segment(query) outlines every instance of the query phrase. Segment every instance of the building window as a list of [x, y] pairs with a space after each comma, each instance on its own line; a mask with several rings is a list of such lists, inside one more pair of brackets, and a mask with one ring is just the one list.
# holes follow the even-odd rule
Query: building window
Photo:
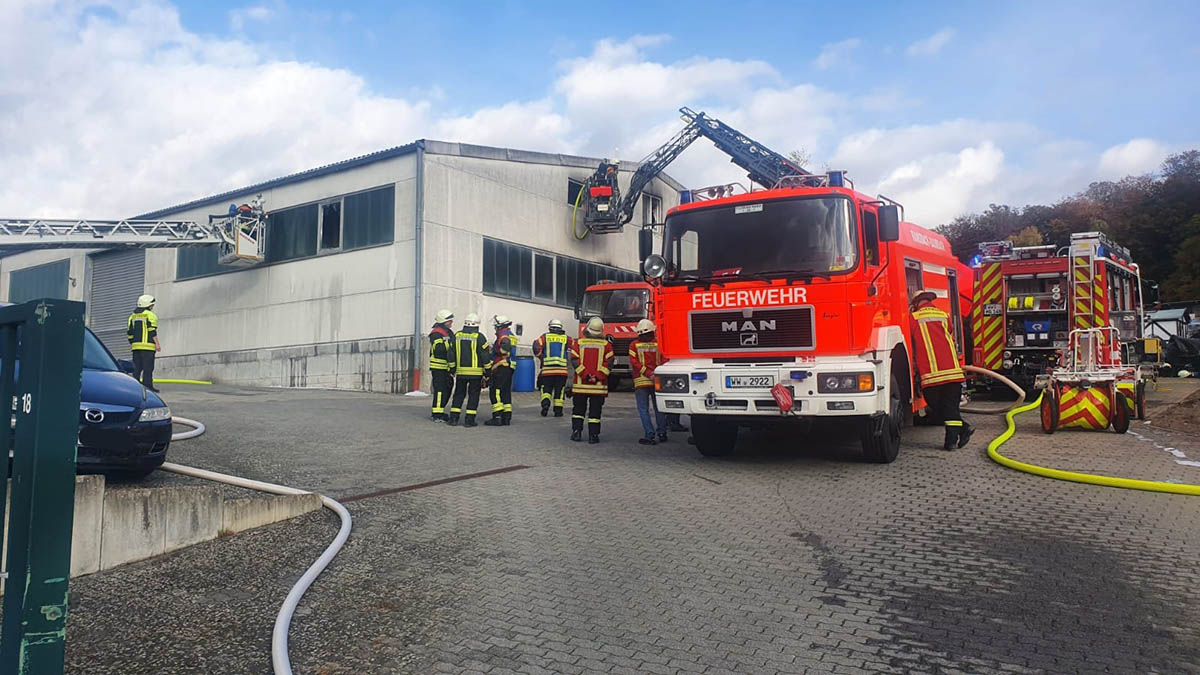
[[574, 206], [579, 196], [580, 191], [584, 188], [584, 182], [571, 179], [568, 179], [568, 185], [567, 202], [569, 205]]
[[341, 246], [341, 214], [342, 204], [340, 200], [321, 205], [320, 230], [320, 251], [338, 250]]
[[344, 197], [342, 217], [343, 231], [342, 247], [346, 250], [394, 242], [395, 196], [395, 185], [389, 185], [385, 187]]
[[11, 271], [9, 278], [9, 302], [20, 303], [35, 299], [46, 298], [67, 299], [70, 264], [68, 259]]
[[270, 213], [267, 228], [267, 239], [266, 262], [278, 262], [316, 255], [319, 220], [319, 210], [316, 204], [312, 204]]
[[573, 307], [581, 299], [585, 289], [589, 286], [604, 280], [623, 282], [640, 280], [640, 276], [634, 272], [566, 257], [558, 256], [556, 264], [556, 304], [567, 307]]
[[651, 224], [663, 222], [663, 218], [662, 201], [661, 197], [648, 193], [642, 193], [642, 224]]
[[540, 300], [554, 301], [555, 295], [554, 270], [554, 259], [551, 255], [535, 254], [534, 277], [534, 296]]
[[176, 279], [180, 280], [214, 274], [231, 269], [218, 263], [219, 254], [217, 245], [197, 245], [181, 247], [177, 251], [177, 264]]
[[533, 285], [532, 250], [524, 247], [484, 238], [483, 275], [483, 292], [526, 299], [531, 298]]

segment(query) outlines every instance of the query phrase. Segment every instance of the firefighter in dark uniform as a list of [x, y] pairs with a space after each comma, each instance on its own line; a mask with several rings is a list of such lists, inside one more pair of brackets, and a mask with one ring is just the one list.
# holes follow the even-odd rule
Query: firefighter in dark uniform
[[539, 383], [541, 402], [541, 416], [546, 417], [553, 404], [554, 417], [563, 417], [564, 394], [568, 372], [568, 362], [572, 339], [566, 335], [561, 321], [554, 319], [549, 322], [547, 332], [537, 338], [533, 345], [533, 352], [540, 362]]
[[933, 305], [936, 295], [930, 291], [920, 291], [913, 296], [911, 304], [911, 332], [915, 368], [919, 376], [920, 391], [928, 406], [934, 421], [941, 421], [945, 428], [944, 449], [951, 450], [964, 447], [975, 430], [962, 420], [959, 409], [964, 375], [954, 343], [949, 315]]
[[436, 421], [446, 421], [445, 407], [450, 400], [453, 391], [455, 364], [454, 333], [452, 329], [454, 315], [449, 309], [441, 309], [435, 316], [435, 322], [429, 334], [432, 406], [431, 411], [431, 418]]
[[447, 423], [452, 426], [457, 425], [460, 414], [464, 414], [464, 426], [469, 427], [477, 426], [476, 417], [482, 381], [487, 361], [490, 355], [487, 339], [479, 332], [479, 319], [477, 314], [471, 313], [466, 316], [463, 329], [454, 335], [454, 356], [456, 365], [455, 390]]
[[601, 424], [602, 407], [608, 392], [608, 380], [614, 356], [613, 346], [604, 336], [604, 322], [598, 317], [592, 317], [586, 325], [584, 336], [573, 342], [571, 356], [574, 363], [572, 433], [570, 437], [572, 441], [580, 441], [586, 419], [590, 443], [598, 443]]
[[517, 338], [512, 332], [511, 327], [512, 321], [505, 315], [497, 315], [492, 318], [496, 334], [491, 353], [491, 360], [488, 379], [490, 398], [492, 405], [492, 418], [484, 424], [488, 426], [507, 426], [511, 424], [513, 410], [512, 401], [512, 391], [517, 343]]
[[155, 392], [160, 391], [153, 386], [153, 376], [156, 353], [161, 350], [157, 332], [157, 316], [152, 310], [155, 304], [155, 298], [150, 295], [141, 295], [137, 301], [135, 310], [129, 317], [127, 323], [127, 335], [130, 345], [134, 367], [133, 378], [142, 382], [145, 388]]

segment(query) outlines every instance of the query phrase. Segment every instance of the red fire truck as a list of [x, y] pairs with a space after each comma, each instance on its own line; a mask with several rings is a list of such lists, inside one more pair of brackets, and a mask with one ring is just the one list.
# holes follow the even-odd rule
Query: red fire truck
[[605, 334], [614, 346], [615, 358], [609, 382], [610, 389], [616, 389], [621, 379], [631, 377], [631, 370], [628, 357], [629, 346], [636, 337], [636, 326], [638, 321], [653, 316], [650, 284], [641, 281], [631, 282], [601, 281], [586, 288], [575, 317], [579, 320], [579, 335], [581, 336], [589, 318], [599, 316], [605, 323]]
[[857, 192], [840, 171], [824, 175], [806, 174], [783, 179], [770, 189], [738, 193], [736, 189], [698, 191], [719, 197], [682, 204], [669, 212], [665, 220], [662, 255], [648, 255], [643, 266], [653, 285], [660, 350], [670, 360], [656, 371], [657, 400], [666, 412], [690, 414], [696, 446], [703, 455], [718, 456], [732, 452], [741, 426], [835, 417], [859, 436], [867, 460], [884, 463], [896, 459], [902, 428], [920, 404], [912, 390], [909, 298], [920, 288], [935, 292], [938, 306], [953, 316], [956, 340], [962, 347], [964, 299], [970, 296], [970, 271], [957, 263], [944, 236], [904, 221], [899, 204]]
[[1121, 345], [1114, 345], [1125, 364], [1136, 363], [1134, 344], [1141, 338], [1144, 321], [1140, 273], [1128, 250], [1114, 243], [1100, 232], [1073, 233], [1069, 247], [1058, 249], [1054, 246], [1013, 247], [1010, 242], [984, 242], [975, 261], [975, 303], [971, 317], [973, 364], [1005, 374], [1026, 388], [1062, 361], [1069, 344], [1071, 330], [1116, 327]]

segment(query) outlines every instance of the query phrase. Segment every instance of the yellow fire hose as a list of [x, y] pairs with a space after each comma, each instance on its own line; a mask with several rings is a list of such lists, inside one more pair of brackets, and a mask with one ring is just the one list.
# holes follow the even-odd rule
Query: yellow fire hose
[[211, 385], [212, 381], [186, 379], [164, 378], [154, 378], [154, 383], [183, 384], [206, 385]]
[[1200, 496], [1200, 485], [1192, 484], [1179, 484], [1090, 474], [1060, 470], [1013, 460], [1000, 454], [997, 449], [1015, 434], [1015, 415], [1038, 408], [1041, 401], [1041, 394], [1037, 399], [1027, 405], [1009, 411], [1006, 416], [1007, 428], [1002, 434], [990, 442], [987, 449], [989, 457], [996, 462], [1011, 469], [1060, 480], [1129, 489]]

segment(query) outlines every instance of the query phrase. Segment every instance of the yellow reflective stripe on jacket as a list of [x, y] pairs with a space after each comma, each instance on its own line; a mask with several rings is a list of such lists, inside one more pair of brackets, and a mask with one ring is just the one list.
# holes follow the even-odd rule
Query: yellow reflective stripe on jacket
[[131, 350], [155, 350], [154, 339], [157, 333], [157, 317], [150, 309], [145, 311], [131, 313], [127, 323], [127, 334], [130, 344]]
[[[567, 364], [567, 355], [569, 339], [567, 335], [559, 333], [548, 333], [544, 335], [545, 341], [545, 349], [543, 361], [543, 367], [560, 367], [565, 368]], [[553, 355], [557, 350], [558, 356]]]
[[461, 331], [455, 334], [455, 351], [457, 366], [456, 371], [458, 375], [483, 375], [484, 369], [480, 359], [480, 342], [481, 334], [477, 332], [469, 332]]
[[[929, 372], [921, 374], [920, 381], [923, 386], [933, 386], [950, 382], [956, 382], [964, 379], [964, 373], [958, 362], [956, 353], [954, 353], [954, 340], [949, 328], [950, 316], [936, 307], [925, 307], [913, 313], [913, 318], [917, 323], [918, 332], [925, 347], [925, 354], [929, 361]], [[950, 354], [943, 354], [944, 361], [948, 357], [949, 363], [940, 362], [930, 331], [935, 323], [942, 331], [950, 350]]]
[[447, 371], [451, 369], [451, 360], [447, 358], [438, 357], [438, 353], [449, 355], [452, 348], [451, 337], [443, 336], [432, 341], [430, 345], [430, 368], [433, 370], [445, 370]]

